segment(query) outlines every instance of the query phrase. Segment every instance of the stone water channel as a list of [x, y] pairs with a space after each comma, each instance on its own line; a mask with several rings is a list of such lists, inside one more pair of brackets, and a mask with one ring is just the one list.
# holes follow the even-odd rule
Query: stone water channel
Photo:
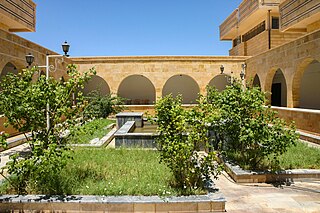
[[156, 148], [155, 140], [157, 136], [156, 129], [156, 125], [152, 125], [144, 120], [143, 113], [127, 112], [123, 112], [116, 115], [117, 123], [117, 129], [118, 129], [114, 135], [115, 141], [115, 147], [117, 148], [121, 147], [132, 148]]

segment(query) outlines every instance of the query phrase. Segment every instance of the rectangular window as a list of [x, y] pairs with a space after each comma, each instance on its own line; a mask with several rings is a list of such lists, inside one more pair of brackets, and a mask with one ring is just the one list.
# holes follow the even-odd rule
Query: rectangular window
[[256, 36], [264, 31], [265, 31], [266, 27], [265, 29], [265, 21], [263, 21], [252, 29], [242, 36], [242, 40], [243, 42], [247, 41]]
[[241, 36], [239, 36], [233, 40], [233, 47], [234, 47], [241, 43]]
[[272, 17], [272, 29], [279, 29], [279, 17]]

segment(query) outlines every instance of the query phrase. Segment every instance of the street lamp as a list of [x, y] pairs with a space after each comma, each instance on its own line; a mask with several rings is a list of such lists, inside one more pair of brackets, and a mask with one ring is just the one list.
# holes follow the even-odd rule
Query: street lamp
[[70, 55], [67, 54], [69, 51], [70, 46], [67, 42], [66, 40], [62, 45], [62, 49], [65, 54], [64, 56], [68, 57]]
[[26, 57], [26, 61], [28, 65], [27, 68], [32, 64], [34, 60], [34, 56], [30, 53], [25, 56]]
[[[62, 49], [64, 53], [64, 55], [51, 55], [47, 54], [46, 57], [46, 65], [42, 66], [37, 66], [40, 68], [46, 68], [46, 80], [50, 79], [49, 78], [49, 71], [53, 71], [52, 72], [56, 71], [57, 67], [57, 62], [58, 58], [63, 58], [60, 60], [60, 63], [62, 63], [64, 59], [64, 57], [68, 57], [69, 55], [67, 54], [69, 50], [70, 46], [67, 42], [66, 40], [62, 45]], [[50, 129], [50, 113], [49, 115], [50, 107], [48, 102], [47, 104], [46, 111], [47, 127], [47, 131], [51, 130]], [[30, 52], [27, 56], [26, 54], [26, 61], [30, 67], [34, 60], [34, 57]], [[49, 59], [51, 58], [55, 58], [55, 66], [49, 64]]]

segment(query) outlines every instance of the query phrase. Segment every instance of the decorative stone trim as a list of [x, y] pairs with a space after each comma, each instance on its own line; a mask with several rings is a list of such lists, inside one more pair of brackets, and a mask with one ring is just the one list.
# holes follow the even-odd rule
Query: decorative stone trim
[[62, 211], [67, 213], [70, 212], [86, 212], [90, 211], [97, 212], [225, 212], [225, 203], [226, 201], [222, 193], [210, 193], [206, 195], [171, 197], [145, 196], [83, 196], [79, 195], [73, 196], [58, 196], [36, 195], [28, 195], [24, 196], [14, 195], [6, 195], [0, 196], [0, 207], [1, 211], [31, 211], [29, 212], [38, 211], [47, 211], [51, 212]]
[[320, 170], [312, 169], [299, 169], [287, 170], [277, 171], [273, 173], [269, 171], [254, 171], [246, 170], [242, 169], [239, 165], [234, 164], [224, 160], [221, 158], [219, 158], [221, 163], [223, 163], [224, 167], [225, 170], [234, 181], [238, 183], [261, 183], [280, 182], [278, 181], [285, 182], [293, 182], [295, 178], [296, 179], [315, 179], [320, 180]]

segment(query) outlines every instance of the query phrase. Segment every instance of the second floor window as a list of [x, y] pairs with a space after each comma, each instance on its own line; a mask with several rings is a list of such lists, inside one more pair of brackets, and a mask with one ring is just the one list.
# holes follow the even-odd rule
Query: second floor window
[[279, 17], [272, 17], [272, 29], [279, 29]]

